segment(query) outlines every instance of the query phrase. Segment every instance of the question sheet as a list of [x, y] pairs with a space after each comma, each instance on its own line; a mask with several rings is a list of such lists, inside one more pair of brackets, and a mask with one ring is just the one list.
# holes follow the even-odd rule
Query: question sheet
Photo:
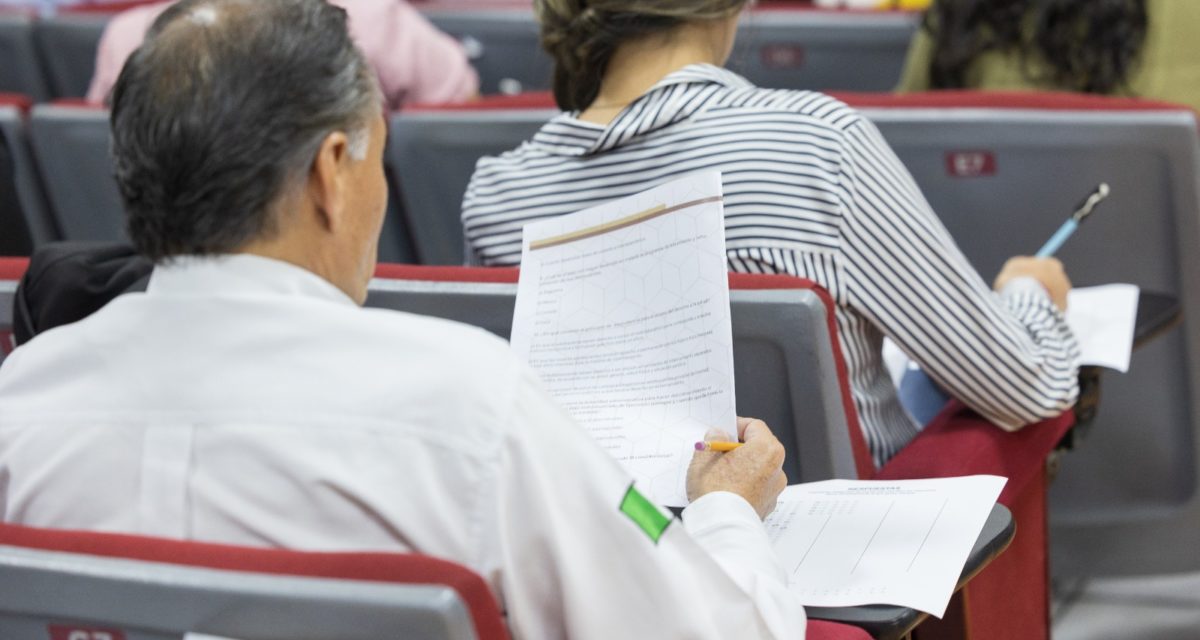
[[702, 441], [707, 428], [717, 427], [736, 437], [732, 342], [720, 173], [708, 172], [679, 179], [633, 196], [524, 227], [522, 263], [511, 337], [512, 347], [539, 375], [552, 395], [597, 442], [632, 473], [640, 490], [661, 505], [686, 505], [685, 477], [697, 441]]
[[1068, 292], [1068, 303], [1065, 319], [1079, 342], [1081, 353], [1081, 364], [1106, 367], [1125, 373], [1129, 369], [1136, 325], [1139, 288], [1131, 284], [1111, 284], [1091, 287], [1073, 288]]
[[789, 587], [806, 606], [838, 607], [871, 604], [886, 604], [910, 607], [939, 617], [943, 616], [969, 554], [1007, 480], [1000, 476], [979, 475], [965, 477], [888, 481], [832, 480], [787, 486], [775, 510], [765, 521], [771, 542], [788, 575]]

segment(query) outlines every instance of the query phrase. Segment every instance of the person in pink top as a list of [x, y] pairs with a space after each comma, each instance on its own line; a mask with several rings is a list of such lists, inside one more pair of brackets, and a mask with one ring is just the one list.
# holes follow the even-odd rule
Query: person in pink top
[[[332, 4], [342, 7], [348, 13], [351, 36], [375, 71], [388, 106], [395, 110], [405, 103], [435, 103], [464, 101], [478, 95], [479, 78], [469, 63], [465, 52], [458, 41], [440, 31], [404, 0], [328, 0]], [[127, 58], [141, 43], [154, 20], [173, 3], [169, 1], [149, 4], [124, 11], [113, 18], [106, 27], [98, 47], [94, 74], [87, 96], [89, 103], [106, 104], [110, 92]]]

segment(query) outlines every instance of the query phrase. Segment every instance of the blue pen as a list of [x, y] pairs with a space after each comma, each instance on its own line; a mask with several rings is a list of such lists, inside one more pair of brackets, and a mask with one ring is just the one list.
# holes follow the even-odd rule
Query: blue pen
[[1087, 216], [1091, 214], [1096, 205], [1109, 196], [1110, 189], [1107, 183], [1100, 183], [1093, 192], [1088, 195], [1076, 208], [1072, 215], [1061, 226], [1042, 247], [1037, 253], [1036, 257], [1043, 258], [1053, 256], [1062, 245], [1073, 233]]

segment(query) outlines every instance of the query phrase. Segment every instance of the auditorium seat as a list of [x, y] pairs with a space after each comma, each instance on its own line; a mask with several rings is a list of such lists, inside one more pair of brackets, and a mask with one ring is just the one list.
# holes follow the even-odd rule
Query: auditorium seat
[[[999, 501], [1012, 510], [1019, 532], [1009, 549], [975, 578], [956, 596], [946, 621], [927, 620], [917, 632], [935, 633], [934, 637], [962, 637], [969, 626], [973, 640], [1048, 639], [1049, 629], [1049, 583], [1046, 529], [1046, 459], [1074, 422], [1070, 412], [1015, 433], [1005, 432], [958, 403], [951, 403], [921, 434], [886, 465], [877, 471], [870, 459], [852, 400], [837, 335], [832, 299], [813, 282], [788, 276], [729, 274], [734, 349], [736, 394], [739, 414], [765, 418], [789, 452], [784, 465], [791, 483], [840, 477], [889, 480], [993, 473], [1009, 479]], [[366, 305], [436, 316], [474, 324], [506, 338], [510, 331], [518, 273], [516, 269], [379, 265]]]
[[[976, 640], [1013, 637], [1046, 638], [1049, 630], [1048, 581], [1045, 520], [1046, 457], [1073, 424], [1069, 413], [1013, 434], [1001, 430], [954, 402], [909, 445], [878, 472], [873, 467], [854, 411], [833, 319], [832, 300], [812, 283], [789, 276], [730, 275], [736, 362], [739, 412], [767, 418], [789, 450], [788, 467], [792, 481], [844, 477], [898, 479], [991, 473], [1009, 478], [999, 501], [1010, 508], [1018, 525], [1018, 535], [1008, 550], [969, 583], [965, 591], [973, 597], [956, 596], [946, 622], [925, 621], [961, 638], [963, 624], [968, 624]], [[371, 285], [368, 305], [425, 314], [472, 323], [503, 336], [509, 332], [517, 270], [381, 264]], [[0, 258], [0, 331], [6, 326], [3, 313], [11, 309], [11, 294], [28, 261]]]
[[11, 11], [0, 11], [0, 62], [0, 92], [24, 94], [36, 100], [44, 100], [50, 97], [49, 89], [39, 66], [34, 34], [35, 19], [29, 12]]
[[890, 91], [899, 82], [909, 43], [920, 22], [920, 13], [901, 11], [852, 11], [776, 6], [752, 9], [743, 14], [734, 50], [726, 66], [763, 88], [859, 91]]
[[58, 238], [57, 229], [49, 215], [41, 183], [30, 150], [26, 120], [31, 101], [25, 96], [0, 93], [0, 255], [28, 255], [33, 246]]
[[[121, 640], [176, 640], [187, 633], [242, 640], [359, 640], [396, 637], [429, 640], [506, 640], [510, 633], [492, 594], [481, 577], [459, 564], [426, 556], [399, 553], [309, 552], [254, 548], [127, 535], [0, 525], [0, 636], [8, 640]], [[859, 628], [812, 619], [805, 634], [808, 640], [870, 640], [870, 636]]]
[[[853, 442], [850, 434], [860, 433], [848, 391], [838, 386], [845, 381], [838, 349], [828, 295], [808, 281], [792, 278], [733, 274], [731, 278], [731, 305], [734, 346], [736, 398], [740, 413], [766, 419], [789, 451], [784, 468], [792, 483], [873, 474], [873, 466], [861, 436]], [[507, 269], [381, 265], [370, 287], [367, 305], [445, 318], [485, 328], [503, 338], [509, 338], [515, 300], [517, 270]], [[846, 421], [854, 420], [852, 429]]]
[[[919, 23], [919, 13], [900, 11], [849, 11], [778, 5], [745, 11], [739, 28], [736, 46], [727, 66], [761, 86], [781, 88], [869, 91], [890, 91], [899, 81], [908, 45]], [[440, 29], [462, 40], [481, 77], [481, 93], [488, 94], [550, 89], [553, 61], [540, 47], [538, 24], [528, 6], [455, 6], [441, 1], [418, 7]]]
[[41, 57], [48, 79], [52, 98], [79, 98], [86, 95], [94, 72], [96, 51], [105, 26], [113, 13], [106, 12], [60, 12], [56, 15], [43, 18], [37, 21], [34, 32], [38, 52]]
[[0, 256], [0, 365], [15, 346], [12, 329], [13, 325], [13, 311], [14, 295], [17, 284], [27, 268], [28, 259], [24, 258]]
[[[124, 210], [113, 174], [110, 146], [109, 110], [75, 101], [62, 101], [54, 104], [38, 105], [33, 108], [29, 122], [30, 136], [37, 165], [45, 185], [51, 211], [64, 240], [112, 241], [124, 239]], [[412, 260], [407, 232], [395, 215], [389, 215], [385, 222], [379, 245], [380, 261], [408, 262]]]
[[[21, 609], [34, 614], [30, 637], [40, 638], [56, 613], [65, 622], [90, 621], [87, 625], [56, 624], [64, 633], [137, 624], [140, 633], [162, 629], [167, 635], [136, 636], [140, 638], [177, 637], [180, 629], [226, 634], [245, 640], [261, 637], [241, 628], [231, 629], [226, 608], [231, 598], [257, 597], [274, 586], [285, 587], [287, 594], [268, 603], [296, 607], [296, 592], [312, 593], [304, 585], [283, 581], [245, 583], [244, 573], [230, 580], [230, 571], [392, 581], [412, 573], [403, 557], [390, 554], [312, 554], [211, 545], [128, 536], [42, 530], [0, 525], [0, 637], [22, 639], [27, 627], [10, 626], [5, 615]], [[838, 375], [837, 347], [828, 337], [779, 346], [780, 328], [799, 321], [829, 330], [828, 299], [819, 290], [796, 286], [796, 279], [739, 276], [740, 291], [734, 304], [743, 351], [741, 366], [770, 367], [783, 363], [801, 367], [805, 377], [822, 370], [823, 384], [809, 380], [790, 382], [798, 394], [776, 409], [764, 407], [757, 413], [783, 424], [780, 411], [793, 412], [792, 420], [821, 421], [840, 426], [839, 433], [852, 433], [858, 426], [845, 424], [845, 405], [836, 400], [844, 390], [828, 388]], [[385, 264], [379, 266], [368, 304], [449, 317], [471, 316], [484, 326], [507, 335], [516, 270], [444, 269]], [[841, 459], [841, 467], [826, 473], [851, 478], [859, 472], [847, 436], [828, 443], [819, 435], [809, 435], [802, 450], [802, 466], [823, 456]], [[12, 291], [28, 264], [26, 259], [0, 258], [0, 339], [11, 323]], [[817, 619], [809, 620], [806, 636], [810, 640], [867, 640], [871, 636], [857, 627]], [[318, 626], [313, 635], [278, 628], [272, 637], [360, 637]], [[464, 596], [480, 629], [494, 605], [476, 606], [480, 593], [468, 583], [472, 591]], [[168, 607], [157, 590], [154, 612], [137, 606], [147, 589], [167, 588]], [[257, 600], [255, 621], [275, 625], [274, 611], [262, 608]], [[213, 567], [222, 573], [192, 580], [193, 567]], [[58, 598], [30, 598], [29, 589], [43, 587]], [[871, 464], [860, 441], [857, 465]], [[446, 290], [454, 290], [456, 277], [460, 285], [447, 304]], [[203, 589], [205, 596], [197, 600], [192, 589]], [[758, 402], [739, 388], [745, 402]], [[488, 284], [496, 285], [496, 296], [488, 292]], [[478, 579], [473, 574], [462, 578], [470, 583]], [[328, 597], [337, 600], [339, 592], [329, 592]], [[485, 632], [480, 638], [502, 637]], [[19, 589], [24, 591], [16, 597], [7, 596]], [[451, 573], [466, 572], [451, 565]], [[402, 592], [403, 604], [412, 600]], [[125, 580], [134, 571], [138, 579]]]
[[1104, 371], [1098, 415], [1078, 449], [1065, 459], [1050, 494], [1053, 558], [1056, 574], [1064, 576], [1125, 575], [1200, 570], [1200, 555], [1190, 551], [1200, 545], [1200, 369], [1200, 234], [1200, 175], [1195, 114], [1186, 107], [1127, 99], [1065, 94], [938, 92], [928, 94], [840, 96], [869, 116], [879, 127], [969, 259], [986, 279], [994, 275], [1009, 255], [1035, 253], [1084, 195], [1102, 181], [1111, 185], [1111, 195], [1058, 253], [1076, 287], [1126, 281], [1149, 291], [1177, 297], [1183, 310], [1183, 325], [1134, 352], [1128, 374]]
[[393, 553], [323, 553], [254, 548], [104, 533], [52, 530], [0, 524], [0, 636], [8, 640], [129, 638], [139, 640], [175, 640], [188, 633], [251, 640], [286, 638], [294, 640], [345, 640], [408, 637], [436, 640], [502, 640], [509, 636], [493, 595], [482, 578], [462, 565], [422, 555]]
[[[32, 249], [32, 242], [28, 230], [23, 209], [21, 205], [16, 182], [16, 169], [13, 155], [9, 150], [8, 137], [0, 134], [0, 256], [29, 256]], [[3, 109], [0, 109], [0, 118], [3, 118]]]
[[481, 94], [512, 93], [551, 88], [552, 60], [540, 47], [538, 26], [528, 5], [521, 7], [448, 7], [444, 5], [428, 7], [417, 5], [424, 15], [441, 30], [462, 42], [471, 63], [479, 74]]
[[[1200, 532], [1200, 433], [1200, 376], [1193, 363], [1200, 361], [1200, 239], [1195, 115], [1186, 108], [1130, 99], [1075, 95], [939, 92], [928, 94], [837, 94], [876, 122], [967, 256], [986, 279], [994, 275], [1009, 255], [1034, 253], [1083, 196], [1103, 180], [1112, 186], [1112, 196], [1059, 252], [1076, 286], [1129, 281], [1150, 291], [1179, 297], [1184, 325], [1135, 352], [1129, 374], [1104, 373], [1099, 414], [1078, 451], [1068, 459], [1051, 490], [1054, 565], [1061, 575], [1087, 576], [1200, 570], [1200, 554], [1185, 554], [1172, 542], [1175, 531]], [[466, 108], [413, 112], [392, 118], [393, 137], [405, 139], [404, 158], [391, 148], [396, 166], [421, 162], [411, 171], [425, 179], [404, 196], [421, 250], [434, 264], [458, 262], [461, 229], [453, 225], [476, 158], [514, 148], [553, 113], [547, 94], [537, 94], [505, 112]], [[456, 127], [472, 134], [454, 137]]]
[[[407, 228], [412, 235], [417, 263], [428, 265], [461, 265], [465, 262], [464, 242], [460, 214], [463, 194], [478, 159], [483, 155], [496, 154], [516, 147], [557, 113], [549, 94], [541, 93], [515, 99], [498, 98], [447, 108], [423, 108], [419, 106], [391, 115], [386, 156], [395, 173], [395, 192], [400, 194]], [[545, 108], [522, 108], [541, 102]]]
[[89, 106], [47, 104], [34, 106], [29, 121], [30, 137], [37, 166], [45, 184], [50, 208], [64, 240], [118, 241], [125, 237], [123, 208], [113, 175], [110, 153], [108, 110]]

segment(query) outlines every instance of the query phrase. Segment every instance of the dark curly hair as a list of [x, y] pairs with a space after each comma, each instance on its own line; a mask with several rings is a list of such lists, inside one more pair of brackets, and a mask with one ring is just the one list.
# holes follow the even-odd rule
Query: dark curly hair
[[1047, 82], [1067, 90], [1103, 94], [1112, 93], [1126, 85], [1146, 38], [1147, 22], [1145, 0], [940, 0], [925, 13], [922, 27], [933, 39], [935, 52], [930, 64], [931, 87], [939, 89], [966, 87], [968, 69], [979, 56], [989, 51], [1017, 51], [1025, 62], [1033, 54], [1044, 60], [1049, 70], [1042, 76], [1033, 76], [1028, 63], [1023, 66], [1032, 81]]

